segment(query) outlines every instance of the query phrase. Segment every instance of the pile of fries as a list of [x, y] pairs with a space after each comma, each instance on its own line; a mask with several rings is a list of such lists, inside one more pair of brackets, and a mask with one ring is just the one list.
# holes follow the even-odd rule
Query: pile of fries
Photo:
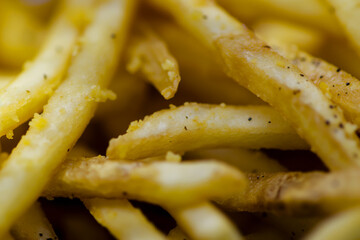
[[[357, 131], [360, 125], [360, 61], [360, 0], [111, 0], [0, 0], [0, 239], [77, 239], [60, 228], [50, 219], [58, 218], [42, 207], [56, 201], [79, 202], [115, 239], [191, 239], [195, 240], [240, 239], [303, 239], [312, 240], [359, 239], [360, 209], [360, 142]], [[86, 239], [107, 239], [109, 235], [86, 236], [86, 228], [76, 230]], [[165, 212], [169, 214], [166, 219], [175, 223], [161, 225], [156, 219]], [[146, 214], [148, 208], [155, 209], [152, 214]]]

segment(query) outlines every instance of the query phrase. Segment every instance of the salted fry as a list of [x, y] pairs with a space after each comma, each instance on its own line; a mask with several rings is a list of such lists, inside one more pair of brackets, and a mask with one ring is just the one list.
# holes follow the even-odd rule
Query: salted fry
[[341, 111], [336, 108], [328, 108], [332, 104], [316, 86], [309, 81], [305, 74], [289, 61], [276, 53], [265, 43], [257, 38], [244, 25], [237, 21], [216, 5], [213, 1], [205, 0], [190, 1], [186, 0], [169, 0], [165, 1], [155, 0], [148, 0], [155, 6], [169, 13], [183, 26], [217, 54], [224, 65], [225, 72], [241, 85], [246, 87], [277, 110], [286, 118], [296, 130], [309, 144], [314, 152], [318, 155], [330, 169], [335, 170], [360, 166], [360, 144], [355, 132], [355, 128], [339, 128], [338, 124], [346, 122]]
[[153, 31], [149, 25], [144, 22], [140, 22], [138, 27], [130, 40], [130, 44], [128, 54], [127, 70], [132, 73], [141, 72], [147, 80], [151, 82], [161, 94], [167, 100], [173, 97], [177, 91], [180, 80], [179, 66], [176, 60], [169, 51], [164, 41]]
[[183, 207], [165, 207], [175, 219], [181, 228], [194, 240], [215, 240], [219, 239], [236, 240], [243, 239], [242, 235], [239, 232], [236, 228], [225, 215], [214, 206], [210, 203], [206, 202], [200, 203]]
[[326, 31], [334, 35], [341, 36], [342, 32], [340, 31], [341, 27], [333, 14], [334, 10], [330, 8], [321, 0], [293, 0], [289, 1], [285, 0], [217, 0], [217, 2], [233, 15], [244, 21], [250, 22], [258, 19], [267, 17], [283, 19], [291, 22], [292, 21]]
[[267, 106], [239, 106], [239, 107], [219, 105], [210, 105], [189, 103], [175, 109], [175, 107], [157, 112], [141, 121], [136, 121], [131, 124], [126, 134], [122, 135], [115, 139], [111, 140], [107, 153], [110, 158], [128, 159], [132, 160], [155, 156], [162, 155], [169, 151], [180, 153], [191, 150], [202, 148], [232, 146], [230, 147], [259, 148], [300, 149], [306, 149], [307, 145], [277, 113], [271, 108]]
[[223, 163], [212, 161], [186, 162], [182, 163], [168, 162], [153, 162], [149, 163], [139, 162], [111, 161], [102, 156], [88, 159], [70, 159], [64, 163], [49, 184], [43, 194], [46, 196], [86, 197], [123, 198], [123, 197], [151, 202], [157, 204], [163, 203], [168, 205], [173, 204], [182, 204], [191, 203], [232, 193], [237, 190], [245, 188], [247, 183], [242, 173], [234, 168]]
[[80, 51], [73, 60], [68, 72], [67, 77], [51, 98], [45, 107], [42, 115], [36, 115], [30, 123], [30, 128], [9, 157], [0, 173], [0, 230], [0, 237], [4, 234], [15, 220], [31, 205], [40, 194], [55, 169], [65, 157], [67, 152], [75, 143], [93, 115], [98, 102], [103, 101], [112, 96], [109, 92], [104, 90], [113, 74], [126, 33], [135, 2], [131, 0], [111, 0], [99, 5], [94, 15], [93, 21], [83, 32]]
[[38, 240], [39, 236], [45, 239], [58, 239], [51, 225], [41, 208], [40, 203], [36, 202], [27, 210], [27, 212], [20, 217], [11, 228], [11, 234], [18, 240]]
[[239, 85], [227, 76], [221, 69], [221, 65], [217, 63], [210, 51], [192, 36], [171, 21], [164, 19], [146, 19], [156, 31], [166, 42], [170, 50], [175, 56], [181, 67], [181, 87], [185, 92], [195, 97], [197, 101], [207, 103], [213, 103], [218, 104], [222, 103], [238, 105], [248, 104], [257, 105], [264, 104], [264, 102], [253, 94], [248, 90]]
[[237, 148], [219, 148], [217, 149], [201, 149], [193, 151], [186, 153], [186, 158], [193, 159], [216, 159], [236, 167], [244, 172], [279, 172], [287, 170], [282, 166], [275, 160], [270, 158], [260, 151]]
[[339, 239], [346, 240], [355, 240], [360, 238], [359, 223], [360, 225], [360, 209], [359, 207], [353, 208], [343, 212], [337, 214], [325, 220], [317, 226], [315, 228], [309, 235], [304, 238], [306, 240], [335, 240]]
[[331, 173], [317, 172], [302, 173], [298, 172], [272, 173], [256, 173], [247, 175], [250, 183], [246, 191], [235, 194], [229, 198], [218, 200], [222, 206], [231, 210], [257, 212], [267, 211], [274, 212], [282, 212], [299, 215], [310, 215], [336, 212], [359, 204], [360, 198], [360, 192], [358, 186], [360, 179], [359, 170], [346, 170]]
[[118, 239], [136, 240], [141, 239], [164, 240], [167, 238], [158, 230], [157, 230], [153, 224], [149, 222], [139, 209], [134, 208], [126, 199], [120, 199], [112, 200], [100, 199], [87, 199], [83, 200], [86, 206], [98, 222], [105, 227]]
[[37, 112], [41, 111], [43, 106], [61, 81], [66, 69], [74, 46], [78, 36], [78, 28], [66, 17], [67, 11], [71, 11], [71, 3], [58, 13], [58, 14], [50, 28], [50, 31], [47, 40], [36, 58], [6, 88], [0, 89], [0, 136], [4, 135], [29, 119]]

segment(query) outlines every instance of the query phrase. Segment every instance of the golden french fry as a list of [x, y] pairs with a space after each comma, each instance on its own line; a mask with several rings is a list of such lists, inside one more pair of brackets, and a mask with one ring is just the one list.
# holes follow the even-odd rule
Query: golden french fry
[[125, 199], [108, 200], [95, 198], [96, 199], [84, 199], [83, 201], [88, 209], [98, 222], [109, 230], [115, 237], [119, 239], [136, 240], [143, 239], [160, 240], [164, 240], [167, 238], [158, 230], [157, 230], [153, 224], [147, 220], [140, 210], [135, 208]]
[[11, 72], [1, 72], [0, 70], [0, 89], [4, 88], [9, 84], [16, 78], [16, 74]]
[[339, 239], [346, 240], [355, 240], [360, 238], [359, 223], [360, 225], [360, 207], [355, 207], [357, 208], [352, 208], [348, 210], [337, 214], [325, 220], [317, 226], [315, 228], [309, 235], [304, 238], [306, 240], [335, 240]]
[[279, 18], [284, 20], [291, 21], [306, 25], [323, 30], [335, 35], [340, 35], [342, 34], [340, 25], [333, 15], [333, 9], [329, 8], [322, 0], [293, 0], [289, 1], [285, 0], [216, 0], [221, 5], [233, 15], [244, 21], [253, 21], [266, 17]]
[[169, 233], [167, 237], [167, 239], [172, 240], [190, 240], [190, 238], [181, 230], [179, 226], [178, 226], [174, 228], [169, 232]]
[[32, 117], [37, 112], [41, 111], [43, 106], [61, 81], [68, 65], [72, 50], [76, 42], [78, 34], [78, 30], [76, 26], [68, 20], [66, 14], [67, 8], [71, 8], [71, 4], [63, 7], [63, 10], [59, 11], [58, 15], [55, 19], [50, 29], [49, 35], [42, 49], [32, 63], [9, 84], [6, 88], [0, 89], [0, 136], [4, 135]]
[[216, 240], [220, 239], [235, 240], [244, 239], [232, 222], [220, 211], [214, 206], [210, 203], [206, 202], [196, 204], [187, 206], [179, 207], [165, 207], [169, 212], [175, 219], [177, 223], [192, 239], [197, 240]]
[[157, 112], [145, 118], [144, 120], [132, 122], [126, 134], [122, 135], [115, 139], [111, 140], [107, 153], [110, 158], [129, 159], [131, 160], [162, 155], [169, 151], [179, 153], [200, 148], [219, 147], [229, 146], [233, 147], [258, 148], [301, 149], [306, 149], [307, 145], [284, 120], [280, 117], [278, 113], [270, 107], [266, 106], [238, 106], [211, 105], [191, 103], [188, 103], [183, 106]]
[[333, 170], [356, 167], [360, 167], [360, 143], [355, 133], [355, 129], [345, 128], [339, 128], [338, 124], [346, 122], [341, 111], [336, 108], [329, 108], [330, 102], [315, 85], [310, 82], [304, 73], [300, 71], [297, 67], [274, 51], [265, 43], [257, 38], [242, 24], [233, 18], [212, 1], [206, 0], [169, 0], [165, 1], [155, 0], [147, 0], [153, 5], [164, 10], [169, 13], [183, 26], [217, 54], [222, 62], [226, 73], [279, 111], [291, 124], [296, 130], [310, 145], [312, 150], [317, 153], [329, 168]]
[[359, 2], [358, 0], [326, 0], [326, 2], [334, 8], [336, 17], [337, 17], [346, 33], [348, 38], [354, 46], [354, 47], [357, 52], [360, 56], [360, 28], [357, 23], [360, 21], [360, 9], [358, 8]]
[[13, 151], [0, 172], [0, 229], [0, 237], [4, 234], [15, 220], [32, 204], [41, 192], [55, 169], [65, 157], [68, 150], [72, 147], [83, 131], [94, 113], [98, 102], [106, 99], [109, 93], [104, 89], [112, 76], [119, 57], [119, 52], [123, 44], [135, 3], [133, 0], [110, 0], [99, 5], [95, 13], [93, 21], [84, 31], [80, 51], [73, 60], [66, 79], [52, 96], [41, 115], [37, 115], [30, 123], [30, 128]]
[[185, 163], [167, 162], [139, 162], [111, 161], [103, 157], [96, 157], [88, 159], [70, 159], [64, 163], [48, 185], [44, 193], [45, 196], [88, 197], [93, 197], [116, 198], [123, 197], [151, 202], [157, 204], [181, 204], [192, 203], [229, 194], [240, 189], [244, 189], [247, 183], [242, 173], [236, 169], [223, 163], [214, 161], [184, 162]]
[[130, 41], [129, 49], [127, 53], [128, 55], [127, 70], [131, 73], [141, 72], [149, 82], [151, 82], [161, 94], [167, 100], [173, 97], [177, 91], [180, 80], [179, 66], [176, 60], [169, 51], [165, 43], [151, 28], [146, 22], [138, 22], [139, 25], [135, 31]]
[[200, 43], [192, 36], [171, 21], [158, 19], [147, 19], [151, 24], [151, 25], [166, 42], [170, 50], [174, 55], [178, 61], [181, 68], [181, 82], [180, 89], [196, 98], [196, 101], [207, 103], [214, 103], [218, 104], [222, 103], [238, 105], [239, 104], [264, 104], [264, 102], [249, 91], [239, 85], [227, 76], [222, 70], [220, 65], [215, 60], [213, 55]]
[[58, 239], [51, 225], [41, 208], [40, 203], [36, 202], [27, 210], [27, 212], [20, 217], [11, 228], [11, 234], [18, 240], [30, 240], [47, 239]]
[[217, 149], [201, 149], [193, 151], [186, 153], [185, 158], [194, 159], [214, 159], [219, 160], [228, 164], [236, 167], [244, 172], [279, 172], [287, 170], [283, 166], [273, 159], [270, 158], [260, 151], [237, 148], [221, 148]]
[[230, 197], [221, 199], [217, 202], [222, 206], [230, 210], [257, 212], [267, 211], [274, 212], [282, 212], [299, 215], [310, 215], [335, 212], [359, 204], [360, 198], [360, 191], [358, 191], [358, 182], [360, 179], [359, 170], [344, 170], [331, 173], [317, 172], [302, 173], [298, 172], [272, 173], [266, 173], [248, 174], [250, 184], [246, 191], [235, 194]]
[[252, 28], [256, 34], [259, 37], [272, 45], [276, 45], [293, 44], [297, 46], [302, 50], [306, 51], [313, 54], [319, 52], [321, 46], [325, 44], [325, 40], [327, 36], [323, 33], [318, 31], [315, 29], [289, 22], [271, 19], [260, 19], [253, 24]]

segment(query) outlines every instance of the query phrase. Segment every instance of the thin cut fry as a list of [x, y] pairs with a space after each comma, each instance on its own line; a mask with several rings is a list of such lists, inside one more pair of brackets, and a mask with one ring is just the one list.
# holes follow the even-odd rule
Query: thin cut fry
[[188, 103], [183, 106], [176, 108], [172, 107], [168, 110], [164, 110], [157, 112], [141, 121], [136, 121], [131, 124], [126, 134], [120, 136], [116, 139], [111, 140], [107, 153], [110, 158], [129, 159], [131, 160], [162, 155], [169, 151], [180, 153], [191, 150], [202, 148], [231, 146], [234, 147], [255, 148], [306, 149], [307, 145], [295, 132], [271, 107], [265, 106], [239, 106], [239, 107], [219, 105], [209, 105], [192, 103]]
[[68, 65], [72, 50], [77, 39], [78, 31], [76, 25], [69, 21], [66, 14], [71, 8], [71, 3], [69, 6], [65, 6], [63, 10], [59, 12], [57, 17], [51, 27], [48, 38], [39, 54], [31, 64], [9, 85], [5, 88], [0, 90], [0, 136], [4, 135], [32, 117], [34, 113], [39, 112], [60, 82], [65, 71]]
[[37, 202], [31, 206], [27, 211], [27, 212], [20, 217], [11, 228], [11, 234], [18, 240], [38, 240], [40, 235], [44, 239], [58, 239], [51, 225], [41, 208], [40, 204]]
[[168, 12], [185, 28], [196, 36], [219, 56], [227, 74], [278, 110], [291, 124], [296, 130], [310, 145], [312, 150], [317, 153], [329, 168], [333, 170], [360, 166], [360, 143], [355, 133], [355, 129], [345, 128], [338, 128], [339, 124], [346, 122], [341, 111], [336, 108], [328, 108], [332, 103], [308, 79], [297, 67], [274, 51], [265, 43], [254, 36], [244, 25], [237, 21], [211, 1], [207, 0], [169, 0], [165, 1], [155, 0], [148, 0], [154, 5]]
[[85, 199], [83, 201], [88, 209], [98, 222], [109, 230], [117, 239], [136, 240], [143, 239], [160, 240], [164, 240], [167, 238], [158, 230], [157, 230], [153, 224], [149, 222], [139, 209], [134, 208], [126, 199], [109, 200], [103, 199]]
[[219, 160], [236, 167], [244, 172], [279, 172], [287, 170], [273, 159], [270, 158], [260, 151], [237, 148], [222, 148], [220, 149], [202, 149], [193, 151], [185, 154], [186, 158], [191, 159], [214, 159]]
[[100, 5], [95, 14], [93, 22], [85, 30], [82, 39], [80, 52], [73, 60], [67, 78], [54, 94], [45, 107], [42, 115], [38, 115], [31, 121], [29, 130], [19, 143], [5, 163], [0, 173], [0, 231], [0, 237], [4, 234], [15, 220], [35, 201], [56, 168], [63, 160], [67, 152], [75, 143], [93, 115], [98, 102], [106, 99], [110, 93], [103, 90], [111, 78], [118, 60], [119, 52], [124, 40], [135, 2], [131, 0], [110, 0]]
[[317, 172], [302, 173], [300, 172], [274, 173], [266, 173], [248, 174], [250, 184], [246, 191], [235, 194], [228, 198], [220, 199], [219, 202], [222, 206], [230, 210], [239, 211], [261, 212], [265, 211], [282, 212], [299, 215], [310, 215], [335, 212], [359, 204], [360, 200], [360, 192], [358, 186], [360, 179], [359, 170], [346, 170], [331, 173]]
[[72, 197], [74, 196], [82, 198], [86, 197], [123, 198], [123, 197], [151, 202], [157, 204], [186, 204], [230, 194], [240, 189], [244, 189], [247, 183], [242, 173], [236, 169], [221, 162], [207, 161], [177, 163], [173, 162], [152, 162], [148, 163], [140, 162], [110, 161], [104, 157], [97, 157], [88, 159], [70, 159], [64, 163], [62, 165], [58, 172], [50, 182], [45, 190], [44, 195], [53, 197], [58, 196]]
[[333, 9], [327, 7], [322, 0], [290, 0], [292, 1], [284, 0], [216, 0], [221, 5], [233, 15], [244, 21], [253, 21], [265, 17], [278, 18], [289, 21], [293, 21], [298, 23], [317, 28], [320, 30], [324, 30], [330, 33], [338, 36], [342, 34], [340, 25], [333, 15]]
[[175, 219], [177, 223], [192, 239], [197, 240], [219, 240], [217, 239], [238, 240], [243, 239], [243, 238], [236, 228], [223, 213], [210, 203], [206, 202], [196, 204], [192, 205], [183, 207], [165, 207]]
[[359, 1], [355, 0], [325, 0], [334, 8], [336, 16], [340, 22], [346, 33], [348, 38], [354, 46], [359, 56], [360, 54], [360, 28], [358, 24], [360, 20], [360, 14]]
[[130, 41], [130, 44], [128, 52], [128, 57], [127, 70], [132, 73], [140, 72], [154, 85], [164, 98], [168, 100], [174, 96], [177, 90], [180, 80], [180, 75], [177, 61], [169, 51], [164, 41], [153, 31], [149, 25], [144, 22], [140, 22], [138, 27]]
[[359, 228], [360, 220], [360, 208], [358, 207], [340, 213], [329, 218], [324, 221], [312, 231], [309, 235], [304, 238], [306, 240], [336, 240], [340, 239], [345, 240], [356, 240], [360, 238], [360, 232]]

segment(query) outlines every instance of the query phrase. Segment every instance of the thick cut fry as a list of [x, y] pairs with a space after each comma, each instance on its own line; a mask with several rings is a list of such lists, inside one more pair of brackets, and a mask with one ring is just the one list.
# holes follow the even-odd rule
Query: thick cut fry
[[176, 227], [170, 231], [167, 237], [167, 239], [172, 240], [190, 240], [190, 238], [181, 230], [179, 226]]
[[82, 39], [80, 52], [73, 60], [66, 79], [53, 95], [45, 107], [42, 115], [38, 115], [31, 121], [29, 130], [19, 143], [5, 163], [0, 173], [0, 231], [0, 237], [4, 234], [14, 221], [35, 201], [56, 168], [64, 159], [68, 149], [72, 147], [83, 131], [93, 115], [99, 101], [106, 100], [108, 92], [103, 90], [112, 76], [119, 57], [119, 51], [123, 43], [135, 2], [131, 0], [110, 0], [100, 5], [95, 14], [93, 22], [85, 30]]
[[360, 28], [358, 24], [360, 20], [360, 15], [359, 0], [326, 0], [335, 10], [336, 17], [337, 17], [345, 31], [347, 35], [349, 40], [351, 41], [354, 46], [359, 56], [360, 54]]
[[264, 102], [249, 91], [239, 85], [227, 76], [222, 70], [220, 65], [215, 60], [209, 50], [200, 43], [192, 36], [168, 19], [159, 20], [155, 19], [146, 19], [151, 22], [151, 25], [166, 42], [170, 50], [174, 55], [178, 61], [181, 69], [181, 81], [180, 90], [183, 90], [190, 95], [195, 97], [198, 102], [214, 103], [217, 104], [223, 103], [236, 105], [239, 104], [264, 104]]
[[230, 16], [212, 1], [206, 0], [169, 0], [165, 1], [155, 0], [148, 0], [154, 5], [167, 11], [185, 28], [191, 32], [210, 48], [219, 55], [227, 74], [278, 110], [295, 128], [299, 134], [310, 144], [312, 150], [317, 153], [330, 169], [335, 170], [360, 166], [360, 143], [355, 133], [355, 129], [339, 128], [338, 124], [346, 122], [340, 110], [336, 108], [328, 108], [332, 103], [308, 79], [297, 67], [274, 51], [265, 43], [257, 38], [243, 25]]
[[78, 30], [74, 24], [67, 19], [67, 11], [71, 10], [71, 3], [70, 6], [65, 6], [66, 9], [59, 12], [50, 29], [49, 35], [45, 44], [39, 54], [31, 64], [15, 79], [5, 88], [0, 90], [0, 136], [2, 136], [29, 119], [37, 112], [39, 112], [60, 82], [68, 64], [73, 47], [76, 42], [78, 34]]
[[335, 35], [342, 35], [341, 29], [333, 14], [333, 10], [325, 5], [322, 0], [290, 0], [292, 1], [284, 0], [217, 0], [217, 2], [229, 11], [233, 15], [244, 21], [252, 21], [257, 20], [260, 18], [268, 17], [284, 19], [284, 20], [291, 21], [317, 28], [328, 32]]
[[147, 201], [157, 204], [186, 204], [230, 194], [239, 189], [244, 189], [247, 183], [242, 173], [236, 169], [220, 162], [208, 161], [178, 163], [170, 162], [153, 162], [149, 163], [139, 162], [111, 161], [103, 157], [95, 157], [97, 158], [68, 160], [61, 167], [47, 187], [44, 193], [45, 196], [88, 197], [125, 197], [138, 200]]
[[149, 25], [144, 22], [140, 22], [139, 25], [130, 41], [130, 44], [128, 52], [128, 57], [127, 70], [132, 73], [140, 72], [152, 83], [165, 99], [173, 98], [177, 90], [180, 80], [180, 75], [177, 61], [169, 51], [164, 41], [151, 29]]
[[26, 213], [19, 218], [11, 228], [11, 234], [18, 240], [38, 240], [40, 235], [44, 239], [58, 239], [51, 225], [41, 208], [40, 204], [37, 202], [28, 209]]
[[333, 216], [325, 220], [317, 226], [315, 228], [309, 235], [304, 238], [306, 240], [336, 240], [340, 239], [345, 240], [356, 240], [360, 238], [360, 231], [359, 227], [360, 221], [360, 208], [358, 207], [340, 213]]
[[267, 106], [246, 106], [238, 107], [219, 105], [209, 105], [192, 103], [188, 103], [183, 106], [157, 112], [141, 121], [132, 122], [126, 134], [111, 140], [107, 153], [110, 158], [129, 159], [131, 160], [162, 155], [169, 151], [180, 153], [186, 151], [202, 148], [231, 146], [233, 147], [258, 148], [301, 149], [306, 149], [307, 145], [277, 113], [271, 108]]
[[231, 210], [257, 212], [267, 211], [278, 212], [282, 212], [299, 215], [310, 215], [335, 212], [355, 205], [359, 205], [360, 199], [360, 192], [358, 186], [360, 179], [359, 170], [346, 170], [330, 173], [317, 172], [303, 173], [298, 172], [278, 173], [268, 173], [248, 174], [250, 184], [247, 190], [224, 199], [218, 200], [222, 206]]
[[287, 170], [276, 161], [270, 158], [260, 151], [244, 149], [236, 148], [222, 148], [220, 149], [203, 149], [193, 151], [186, 154], [185, 157], [191, 159], [214, 159], [219, 160], [236, 167], [245, 172], [278, 172]]
[[161, 240], [165, 240], [166, 238], [162, 233], [157, 230], [153, 224], [149, 222], [139, 209], [134, 208], [126, 199], [109, 200], [103, 199], [85, 199], [84, 202], [86, 206], [98, 222], [109, 230], [117, 239], [136, 240], [142, 239]]
[[[359, 80], [337, 67], [321, 59], [312, 56], [300, 50], [294, 46], [281, 46], [276, 48], [279, 53], [280, 54], [289, 59], [305, 73], [313, 83], [319, 87], [327, 97], [331, 99], [335, 103], [328, 106], [330, 108], [336, 108], [336, 104], [338, 104], [344, 112], [344, 114], [348, 120], [354, 123], [360, 128], [360, 84]], [[354, 128], [354, 126], [346, 123], [339, 123], [338, 128]]]
[[236, 228], [224, 214], [211, 204], [207, 202], [200, 203], [183, 207], [165, 207], [175, 219], [177, 223], [192, 239], [197, 240], [215, 240], [222, 239], [233, 240], [237, 239], [238, 240], [243, 238]]

